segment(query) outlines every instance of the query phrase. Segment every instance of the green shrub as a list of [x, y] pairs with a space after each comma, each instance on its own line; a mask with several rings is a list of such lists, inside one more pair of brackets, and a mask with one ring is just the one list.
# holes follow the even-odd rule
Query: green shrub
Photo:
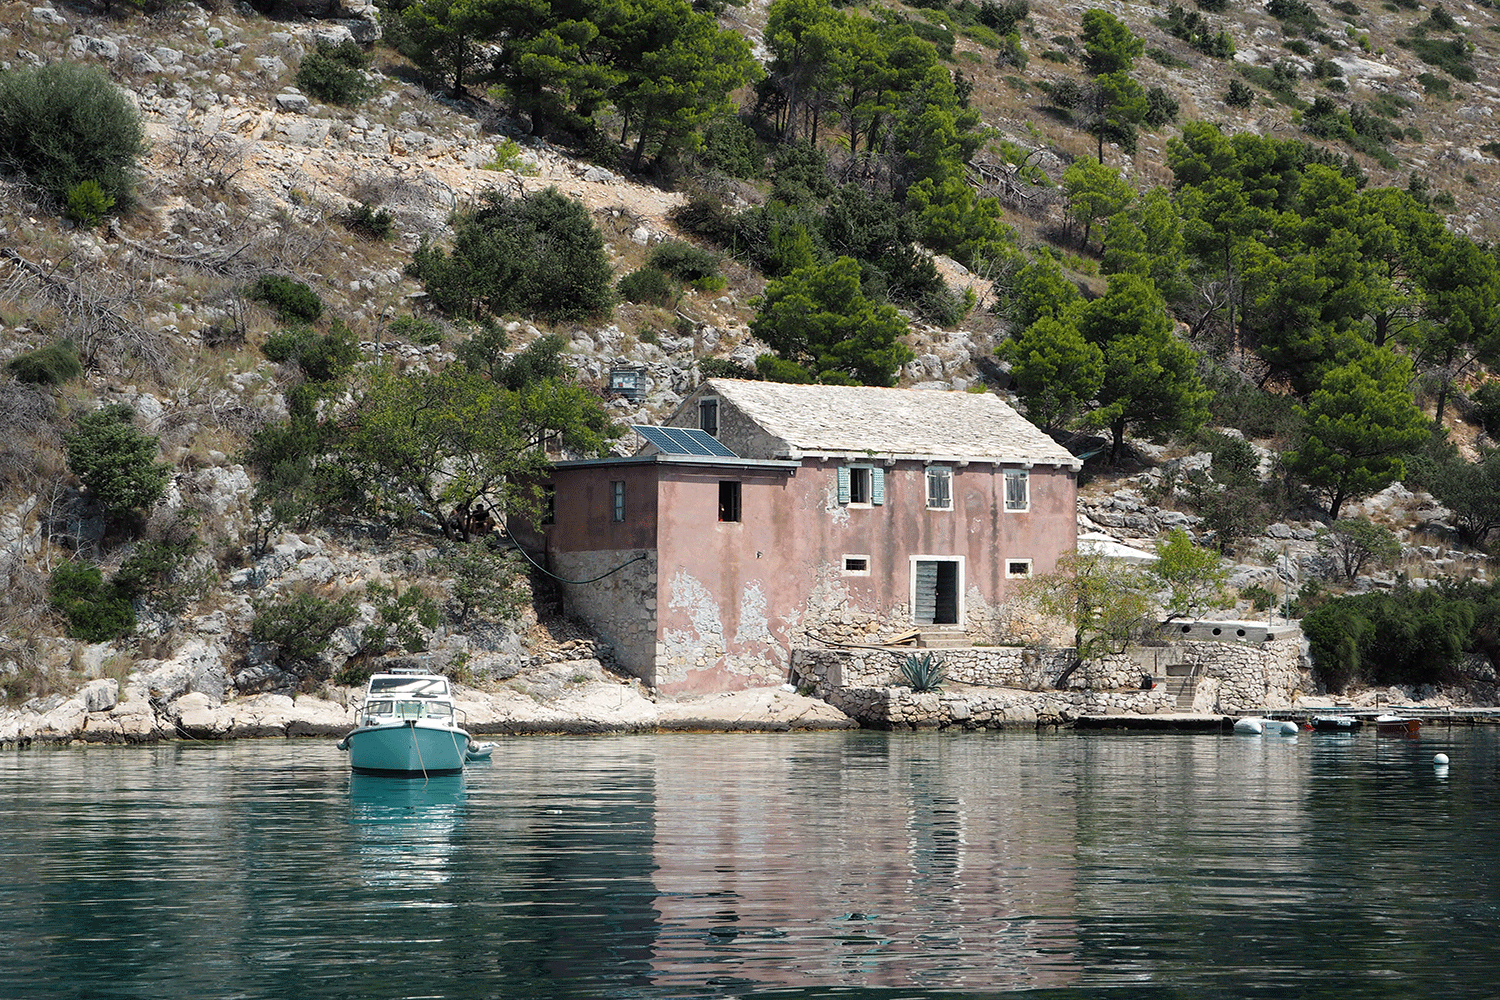
[[717, 278], [719, 274], [719, 262], [716, 255], [685, 242], [673, 240], [657, 244], [647, 256], [646, 266], [664, 272], [682, 282], [697, 284]]
[[122, 589], [104, 582], [100, 569], [94, 564], [67, 562], [55, 568], [49, 581], [48, 594], [50, 603], [67, 621], [67, 635], [89, 642], [103, 642], [131, 634], [138, 623], [129, 595]]
[[752, 380], [759, 380], [761, 376], [753, 369], [727, 359], [713, 358], [702, 358], [697, 361], [702, 379], [718, 378]]
[[146, 509], [152, 506], [164, 495], [170, 474], [170, 466], [155, 461], [158, 451], [158, 439], [138, 431], [133, 425], [133, 412], [127, 404], [114, 404], [91, 412], [78, 419], [75, 430], [64, 436], [69, 467], [77, 474], [96, 501], [115, 513]]
[[266, 305], [276, 313], [278, 320], [284, 323], [311, 323], [320, 318], [324, 307], [321, 298], [307, 285], [285, 276], [270, 274], [258, 278], [247, 290], [248, 297]]
[[431, 346], [443, 342], [445, 332], [443, 326], [436, 321], [411, 315], [405, 315], [394, 320], [388, 325], [388, 330], [392, 335], [423, 346]]
[[320, 101], [349, 105], [357, 104], [373, 94], [378, 88], [367, 79], [362, 71], [369, 64], [369, 55], [350, 39], [334, 45], [325, 40], [318, 40], [316, 51], [307, 54], [301, 61], [296, 78], [298, 88]]
[[37, 69], [14, 69], [0, 73], [0, 168], [23, 173], [27, 181], [44, 191], [59, 204], [65, 204], [71, 191], [84, 181], [94, 181], [120, 211], [132, 206], [137, 157], [145, 150], [144, 133], [138, 111], [126, 95], [100, 70], [60, 60]]
[[1276, 600], [1276, 595], [1269, 589], [1259, 584], [1251, 584], [1240, 589], [1239, 594], [1242, 599], [1247, 599], [1251, 601], [1253, 612], [1263, 612], [1269, 609]]
[[311, 663], [327, 650], [329, 642], [336, 631], [353, 623], [358, 613], [353, 600], [346, 595], [334, 602], [310, 593], [296, 593], [254, 602], [256, 612], [250, 631], [251, 641], [275, 644], [278, 648], [278, 662], [283, 665]]
[[1478, 77], [1467, 42], [1462, 39], [1439, 39], [1420, 37], [1398, 39], [1398, 44], [1409, 49], [1424, 62], [1437, 67], [1456, 79], [1465, 82], [1476, 82]]
[[383, 240], [389, 238], [393, 229], [395, 218], [393, 214], [384, 209], [377, 210], [365, 202], [357, 205], [351, 205], [344, 215], [343, 220], [344, 224], [349, 230], [374, 240]]
[[341, 379], [360, 358], [359, 348], [352, 331], [343, 322], [334, 322], [326, 335], [320, 335], [306, 326], [279, 331], [268, 338], [261, 350], [268, 359], [276, 363], [294, 362], [309, 382], [328, 383]]
[[115, 203], [115, 199], [104, 191], [97, 181], [87, 178], [69, 191], [65, 215], [68, 219], [85, 228], [90, 228], [101, 224]]
[[738, 118], [726, 116], [713, 120], [704, 131], [702, 149], [698, 157], [705, 167], [739, 179], [755, 179], [765, 172], [765, 156], [754, 130]]
[[583, 203], [566, 196], [554, 188], [516, 198], [494, 190], [484, 193], [480, 208], [453, 216], [455, 236], [451, 254], [423, 240], [406, 272], [422, 281], [434, 303], [450, 315], [470, 318], [510, 314], [533, 315], [552, 320], [579, 319], [606, 314], [612, 305], [610, 264], [602, 238]]
[[726, 247], [734, 244], [738, 231], [737, 214], [719, 198], [711, 194], [694, 193], [685, 205], [675, 206], [668, 214], [674, 224], [686, 232]]
[[673, 281], [664, 271], [648, 266], [637, 270], [621, 278], [618, 284], [618, 290], [621, 297], [630, 302], [668, 307], [676, 301], [677, 291]]
[[438, 605], [419, 587], [408, 586], [404, 591], [394, 586], [370, 583], [366, 587], [366, 598], [376, 607], [376, 621], [364, 628], [361, 640], [361, 651], [378, 655], [394, 648], [410, 653], [421, 651], [428, 646], [425, 631], [436, 628], [441, 619]]
[[20, 382], [40, 385], [59, 386], [82, 375], [82, 367], [76, 347], [68, 340], [63, 340], [13, 358], [6, 365], [6, 370]]

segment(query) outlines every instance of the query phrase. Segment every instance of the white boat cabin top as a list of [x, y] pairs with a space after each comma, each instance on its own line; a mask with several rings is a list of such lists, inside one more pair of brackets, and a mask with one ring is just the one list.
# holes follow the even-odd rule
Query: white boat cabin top
[[428, 672], [407, 671], [371, 675], [363, 707], [364, 725], [384, 722], [428, 719], [451, 724], [455, 715], [448, 679]]

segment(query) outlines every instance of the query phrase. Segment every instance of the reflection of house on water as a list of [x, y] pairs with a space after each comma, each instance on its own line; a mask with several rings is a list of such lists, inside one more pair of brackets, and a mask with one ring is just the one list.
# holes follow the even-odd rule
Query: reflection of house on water
[[430, 887], [450, 881], [455, 832], [460, 825], [465, 797], [464, 775], [460, 774], [422, 780], [355, 773], [350, 774], [350, 794], [353, 832], [358, 841], [358, 857], [362, 881], [371, 886], [402, 888]]
[[657, 774], [656, 861], [658, 932], [652, 969], [657, 985], [683, 987], [710, 979], [776, 986], [908, 987], [930, 985], [953, 991], [1067, 986], [1078, 978], [1075, 874], [1076, 836], [1072, 809], [1035, 810], [1036, 784], [1045, 779], [1028, 764], [1033, 755], [1000, 754], [982, 741], [927, 741], [920, 745], [856, 736], [834, 753], [824, 746], [805, 758], [769, 749], [760, 768], [718, 773], [713, 794], [705, 795], [700, 768], [664, 768]]

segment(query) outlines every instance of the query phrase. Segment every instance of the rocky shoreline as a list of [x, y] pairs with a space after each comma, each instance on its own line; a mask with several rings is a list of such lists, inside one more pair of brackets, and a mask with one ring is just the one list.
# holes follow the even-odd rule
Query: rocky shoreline
[[[95, 679], [70, 696], [55, 695], [0, 713], [0, 747], [77, 743], [143, 743], [174, 739], [213, 740], [248, 738], [342, 736], [354, 727], [359, 689], [331, 687], [322, 695], [255, 694], [218, 701], [201, 692], [190, 692], [163, 704], [144, 684], [127, 683], [123, 696], [114, 678]], [[859, 728], [856, 721], [824, 702], [784, 688], [765, 688], [710, 695], [681, 701], [654, 700], [635, 683], [608, 679], [592, 679], [578, 683], [558, 698], [541, 698], [509, 688], [489, 692], [456, 684], [456, 705], [474, 735], [608, 734], [665, 731], [797, 731]]]

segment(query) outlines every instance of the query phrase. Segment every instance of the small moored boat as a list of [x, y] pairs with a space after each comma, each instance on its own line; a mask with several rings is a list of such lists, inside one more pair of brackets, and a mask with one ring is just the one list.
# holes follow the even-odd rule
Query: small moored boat
[[1328, 715], [1326, 716], [1313, 716], [1311, 721], [1315, 731], [1322, 732], [1334, 732], [1353, 733], [1363, 725], [1357, 717], [1348, 715]]
[[1243, 717], [1234, 722], [1234, 733], [1242, 735], [1257, 735], [1296, 736], [1301, 729], [1296, 722], [1259, 717]]
[[360, 724], [339, 743], [339, 748], [349, 750], [351, 766], [356, 772], [404, 776], [427, 776], [461, 773], [469, 757], [470, 735], [458, 724], [448, 679], [423, 669], [401, 669], [371, 675], [360, 711]]
[[1263, 718], [1258, 715], [1248, 715], [1244, 718], [1235, 718], [1235, 732], [1242, 736], [1296, 736], [1301, 728], [1298, 724], [1276, 718]]
[[1378, 734], [1394, 735], [1415, 736], [1419, 734], [1420, 726], [1420, 720], [1414, 717], [1407, 717], [1392, 715], [1381, 715], [1376, 717], [1375, 724]]
[[466, 749], [466, 758], [468, 762], [472, 762], [489, 759], [498, 744], [494, 742], [475, 742], [471, 741]]

